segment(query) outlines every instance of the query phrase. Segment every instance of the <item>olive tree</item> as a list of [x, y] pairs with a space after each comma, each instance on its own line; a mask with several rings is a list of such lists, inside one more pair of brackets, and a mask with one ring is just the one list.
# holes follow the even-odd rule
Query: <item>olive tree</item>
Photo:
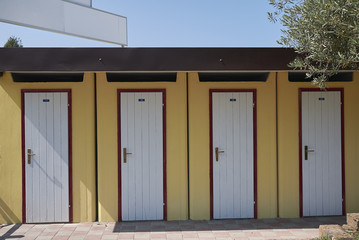
[[270, 0], [270, 4], [276, 9], [269, 14], [269, 19], [274, 22], [279, 19], [283, 26], [281, 39], [277, 42], [284, 46], [293, 48], [298, 53], [298, 57], [288, 65], [294, 69], [307, 70], [307, 78], [313, 78], [313, 83], [323, 89], [329, 77], [335, 74], [340, 70], [358, 70], [359, 64], [359, 0]]

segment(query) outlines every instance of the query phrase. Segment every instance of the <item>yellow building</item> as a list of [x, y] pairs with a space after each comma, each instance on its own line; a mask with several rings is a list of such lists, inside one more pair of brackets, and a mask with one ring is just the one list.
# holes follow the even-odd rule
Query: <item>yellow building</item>
[[305, 78], [303, 73], [291, 71], [286, 64], [296, 56], [291, 49], [274, 48], [193, 48], [41, 49], [0, 49], [0, 223], [39, 222], [62, 222], [207, 219], [234, 218], [295, 218], [305, 216], [339, 215], [359, 211], [359, 190], [356, 185], [356, 174], [359, 170], [359, 126], [359, 110], [355, 107], [359, 101], [359, 73], [342, 72], [328, 82], [328, 91], [320, 91]]

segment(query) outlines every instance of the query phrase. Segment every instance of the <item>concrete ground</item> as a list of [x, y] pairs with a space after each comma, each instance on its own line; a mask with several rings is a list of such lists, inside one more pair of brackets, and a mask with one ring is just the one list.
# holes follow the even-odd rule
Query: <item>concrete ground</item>
[[309, 239], [319, 237], [318, 226], [324, 224], [345, 224], [346, 218], [341, 216], [339, 217], [323, 217], [291, 219], [225, 220], [199, 221], [157, 221], [135, 222], [103, 222], [54, 224], [22, 224], [0, 225], [0, 240], [23, 239], [52, 240], [82, 240], [87, 239], [91, 240], [96, 239], [106, 240], [123, 239], [160, 239], [164, 240], [169, 239], [173, 240], [178, 239], [199, 239], [203, 240], [218, 239], [254, 240], [267, 239]]

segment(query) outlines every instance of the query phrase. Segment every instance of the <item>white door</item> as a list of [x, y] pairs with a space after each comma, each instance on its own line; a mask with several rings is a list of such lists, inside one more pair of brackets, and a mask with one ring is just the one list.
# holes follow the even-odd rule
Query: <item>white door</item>
[[307, 92], [303, 91], [301, 96], [302, 100], [302, 168], [303, 216], [342, 215], [342, 165], [341, 112], [341, 93], [338, 91], [313, 91]]
[[60, 222], [69, 222], [69, 157], [68, 112], [68, 92], [24, 92], [24, 99], [25, 149], [25, 167], [26, 223]]
[[121, 209], [123, 221], [142, 220], [160, 220], [164, 219], [164, 205], [163, 160], [163, 99], [162, 92], [120, 92], [120, 99], [121, 153]]
[[213, 219], [234, 218], [254, 218], [254, 151], [253, 114], [254, 104], [252, 92], [212, 92], [212, 105], [213, 109], [212, 113], [213, 129], [213, 161]]

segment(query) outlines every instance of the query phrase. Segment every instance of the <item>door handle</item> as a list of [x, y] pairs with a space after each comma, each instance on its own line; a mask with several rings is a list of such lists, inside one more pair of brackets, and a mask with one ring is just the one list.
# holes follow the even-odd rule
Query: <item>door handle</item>
[[305, 154], [305, 160], [308, 160], [308, 153], [310, 152], [314, 152], [314, 149], [308, 149], [308, 147], [306, 144], [304, 148]]
[[224, 153], [224, 152], [222, 149], [221, 152], [217, 146], [215, 149], [216, 160], [218, 163], [219, 157], [219, 153]]
[[27, 149], [27, 160], [28, 164], [31, 164], [31, 159], [33, 155], [36, 155], [34, 154], [33, 154], [31, 149], [29, 149], [31, 148]]
[[127, 148], [123, 148], [123, 159], [124, 163], [127, 163], [127, 155], [132, 154], [132, 153], [127, 152]]

